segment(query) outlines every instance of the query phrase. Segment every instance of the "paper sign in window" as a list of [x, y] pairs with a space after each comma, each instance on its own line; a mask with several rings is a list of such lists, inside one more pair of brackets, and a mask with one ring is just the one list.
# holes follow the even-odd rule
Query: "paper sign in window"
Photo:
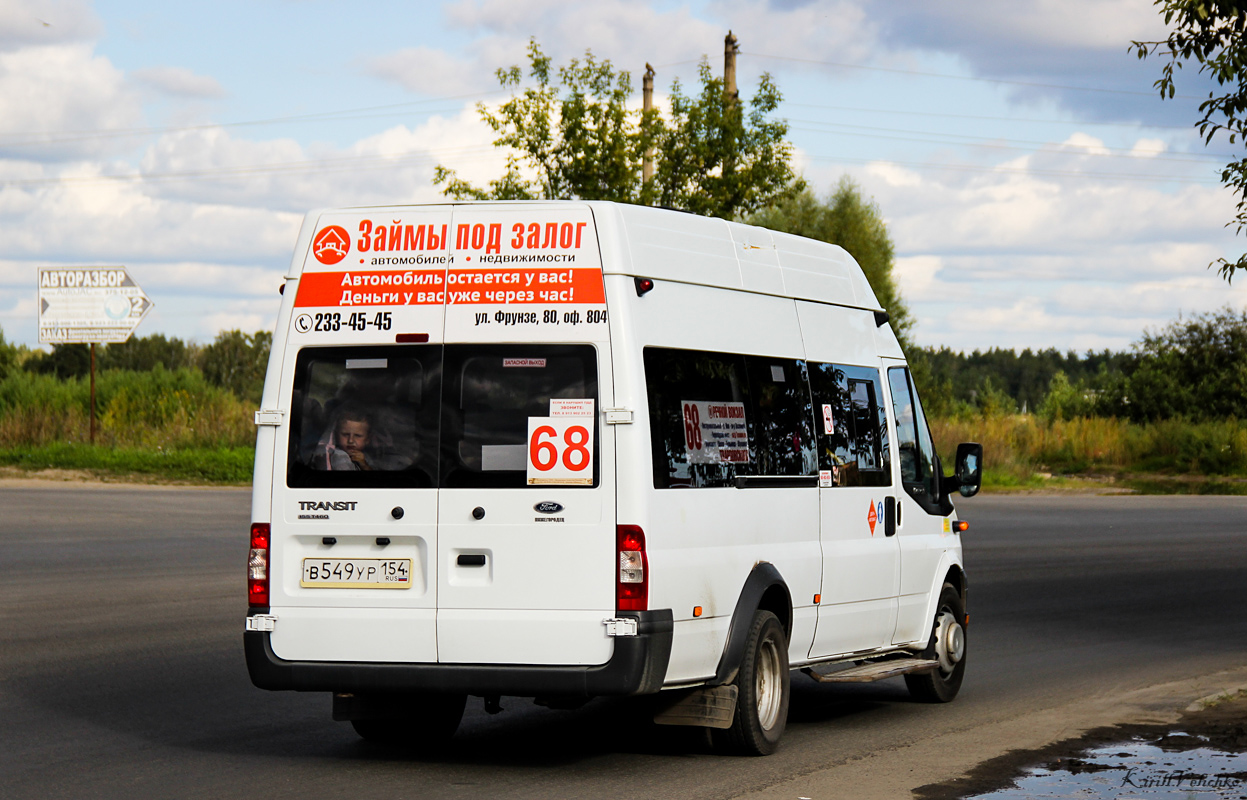
[[690, 464], [746, 463], [750, 461], [748, 430], [744, 404], [735, 402], [691, 401], [681, 401], [687, 459]]
[[576, 416], [554, 417], [528, 417], [527, 485], [593, 485], [594, 426], [592, 417]]
[[550, 417], [592, 417], [594, 413], [594, 398], [550, 398]]

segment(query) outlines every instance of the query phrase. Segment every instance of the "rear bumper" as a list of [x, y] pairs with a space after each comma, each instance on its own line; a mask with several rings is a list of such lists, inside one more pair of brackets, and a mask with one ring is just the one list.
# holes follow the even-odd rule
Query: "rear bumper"
[[[271, 690], [350, 692], [433, 692], [530, 696], [569, 696], [584, 697], [656, 693], [663, 685], [670, 655], [674, 627], [671, 609], [640, 612], [621, 612], [618, 616], [638, 619], [638, 635], [615, 637], [613, 657], [605, 664], [590, 666], [546, 666], [475, 664], [314, 662], [282, 660], [273, 653], [268, 631], [244, 631], [244, 649], [251, 680], [258, 687]], [[264, 613], [263, 609], [252, 609], [249, 614]]]

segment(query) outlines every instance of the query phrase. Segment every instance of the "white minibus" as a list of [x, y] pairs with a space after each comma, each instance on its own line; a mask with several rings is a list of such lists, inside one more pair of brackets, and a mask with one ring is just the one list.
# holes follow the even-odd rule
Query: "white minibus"
[[724, 220], [608, 202], [496, 202], [331, 209], [307, 214], [285, 280], [258, 422], [244, 653], [253, 683], [264, 689], [331, 693], [333, 713], [369, 741], [437, 743], [452, 736], [472, 695], [493, 711], [504, 694], [569, 708], [598, 696], [651, 695], [657, 723], [705, 726], [725, 752], [773, 753], [786, 724], [792, 669], [823, 682], [859, 682], [902, 676], [915, 698], [940, 703], [956, 696], [966, 667], [967, 583], [952, 493], [972, 496], [980, 486], [982, 447], [962, 443], [952, 477], [944, 475], [902, 350], [860, 267], [840, 247]]

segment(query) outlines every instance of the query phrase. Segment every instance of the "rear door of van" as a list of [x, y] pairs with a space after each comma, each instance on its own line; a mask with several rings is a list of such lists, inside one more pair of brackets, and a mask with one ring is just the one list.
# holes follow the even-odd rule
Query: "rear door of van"
[[[279, 620], [269, 640], [278, 658], [299, 661], [436, 662], [438, 460], [444, 287], [452, 209], [445, 206], [405, 212], [366, 209], [329, 212], [321, 215], [299, 279], [288, 283], [284, 293], [295, 293], [285, 332], [280, 391], [288, 423], [279, 427], [274, 464], [270, 567], [270, 607]], [[367, 433], [362, 448], [351, 449], [344, 432]]]
[[[391, 662], [594, 664], [608, 661], [612, 650], [602, 620], [613, 615], [615, 560], [613, 441], [599, 423], [611, 396], [611, 365], [598, 246], [591, 213], [586, 207], [462, 206], [347, 210], [323, 215], [298, 283], [281, 382], [291, 418], [276, 458], [273, 506], [271, 607], [280, 620], [271, 637], [276, 656], [293, 660]], [[349, 437], [363, 429], [367, 445], [352, 451]]]
[[448, 275], [438, 530], [438, 598], [437, 635], [440, 661], [450, 663], [594, 664], [607, 662], [613, 650], [602, 620], [614, 616], [616, 556], [613, 434], [600, 423], [612, 397], [611, 364], [600, 256], [590, 209], [564, 205], [545, 207], [458, 207], [454, 219], [456, 253]]

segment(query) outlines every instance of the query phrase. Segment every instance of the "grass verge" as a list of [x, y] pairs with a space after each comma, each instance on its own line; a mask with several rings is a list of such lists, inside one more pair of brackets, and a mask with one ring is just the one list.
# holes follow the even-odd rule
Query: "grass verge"
[[250, 447], [216, 448], [191, 448], [167, 450], [97, 447], [81, 443], [59, 443], [39, 446], [21, 446], [0, 448], [0, 466], [11, 466], [32, 472], [49, 469], [86, 471], [98, 477], [145, 481], [225, 485], [246, 485], [252, 481], [254, 450]]

